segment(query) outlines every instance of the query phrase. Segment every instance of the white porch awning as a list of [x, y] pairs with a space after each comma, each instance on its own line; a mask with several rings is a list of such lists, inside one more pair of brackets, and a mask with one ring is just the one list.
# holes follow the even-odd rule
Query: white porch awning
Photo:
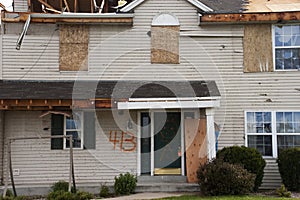
[[130, 98], [129, 101], [125, 102], [118, 102], [118, 109], [123, 110], [128, 110], [149, 109], [181, 109], [183, 108], [187, 109], [192, 108], [210, 108], [219, 107], [220, 105], [220, 97], [194, 97], [190, 98], [186, 97], [188, 98]]

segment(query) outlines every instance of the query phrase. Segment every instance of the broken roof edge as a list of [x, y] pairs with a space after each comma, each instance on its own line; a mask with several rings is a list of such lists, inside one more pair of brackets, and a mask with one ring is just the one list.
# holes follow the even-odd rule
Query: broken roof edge
[[1, 21], [4, 22], [25, 22], [30, 14], [31, 18], [31, 22], [36, 23], [42, 22], [45, 23], [81, 23], [115, 23], [122, 24], [122, 23], [129, 24], [127, 23], [132, 24], [134, 15], [130, 13], [107, 13], [103, 14], [91, 13], [73, 13], [53, 14], [36, 13], [24, 12], [10, 12], [2, 11], [1, 14]]
[[200, 17], [200, 25], [203, 24], [218, 24], [218, 23], [222, 24], [226, 23], [227, 24], [239, 24], [260, 23], [272, 23], [293, 22], [299, 22], [300, 20], [300, 11], [291, 11], [289, 12], [256, 12], [234, 13], [202, 13]]
[[[187, 1], [191, 4], [204, 12], [211, 12], [214, 10], [212, 9], [206, 5], [201, 2], [197, 0], [185, 0]], [[147, 0], [136, 0], [134, 1], [133, 1], [129, 4], [121, 9], [120, 11], [123, 12], [129, 12], [136, 8], [137, 7], [141, 4]]]

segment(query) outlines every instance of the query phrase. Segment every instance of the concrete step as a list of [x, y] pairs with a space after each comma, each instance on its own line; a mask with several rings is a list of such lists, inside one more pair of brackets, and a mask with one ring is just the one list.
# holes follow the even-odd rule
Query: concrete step
[[187, 181], [187, 180], [186, 176], [138, 176], [137, 179], [138, 179], [138, 183], [186, 183]]
[[193, 192], [200, 192], [200, 188], [198, 184], [184, 183], [138, 183], [135, 192], [136, 190], [136, 193], [155, 192], [188, 192], [186, 193]]

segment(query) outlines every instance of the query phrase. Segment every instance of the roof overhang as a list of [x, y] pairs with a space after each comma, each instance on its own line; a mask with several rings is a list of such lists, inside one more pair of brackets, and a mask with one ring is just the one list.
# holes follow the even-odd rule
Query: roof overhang
[[31, 22], [36, 23], [90, 23], [113, 24], [132, 24], [133, 22], [133, 14], [129, 14], [107, 13], [102, 14], [96, 13], [71, 13], [53, 14], [37, 13], [15, 12], [10, 12], [2, 11], [1, 17], [1, 21], [4, 22], [26, 22], [27, 19], [30, 14], [31, 18]]
[[274, 23], [295, 22], [299, 22], [300, 20], [300, 11], [295, 11], [291, 12], [270, 12], [248, 13], [208, 13], [200, 15], [200, 25], [213, 24], [241, 24], [262, 23]]
[[133, 109], [184, 108], [199, 108], [218, 107], [220, 104], [220, 94], [215, 81], [78, 81], [16, 81], [2, 80], [0, 83], [0, 110], [55, 110], [78, 108], [84, 109], [101, 108]]
[[174, 98], [166, 98], [150, 99], [152, 98], [146, 99], [129, 99], [129, 101], [125, 102], [118, 102], [118, 104], [117, 108], [120, 110], [129, 110], [150, 109], [182, 109], [203, 108], [208, 108], [219, 107], [220, 105], [220, 97], [210, 97], [208, 98]]

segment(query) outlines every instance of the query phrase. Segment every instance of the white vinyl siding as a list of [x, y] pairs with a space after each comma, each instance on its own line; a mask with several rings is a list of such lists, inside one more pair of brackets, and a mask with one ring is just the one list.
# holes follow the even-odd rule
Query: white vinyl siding
[[[126, 130], [128, 119], [126, 115], [119, 116], [120, 124], [115, 122], [111, 112], [107, 111], [97, 111], [96, 128], [96, 149], [80, 150], [73, 151], [74, 157], [75, 180], [77, 185], [87, 184], [98, 185], [102, 183], [112, 184], [115, 176], [125, 172], [135, 173], [137, 165], [137, 150], [129, 152], [120, 151], [119, 148], [114, 149], [114, 145], [110, 140], [109, 136], [111, 130], [119, 131]], [[50, 139], [41, 139], [39, 140], [20, 140], [12, 142], [12, 163], [13, 169], [19, 169], [21, 175], [14, 176], [16, 187], [25, 186], [48, 186], [59, 180], [63, 180], [68, 181], [69, 169], [69, 151], [63, 150], [51, 150]], [[52, 130], [44, 128], [51, 128], [51, 114], [40, 119], [41, 111], [5, 111], [5, 138], [13, 137], [50, 136]], [[131, 113], [133, 124], [136, 124], [136, 113]], [[124, 143], [124, 149], [133, 147]], [[135, 126], [131, 132], [136, 133]], [[6, 166], [6, 158], [3, 165]], [[5, 150], [5, 159], [7, 152]], [[4, 176], [6, 170], [4, 168]]]

